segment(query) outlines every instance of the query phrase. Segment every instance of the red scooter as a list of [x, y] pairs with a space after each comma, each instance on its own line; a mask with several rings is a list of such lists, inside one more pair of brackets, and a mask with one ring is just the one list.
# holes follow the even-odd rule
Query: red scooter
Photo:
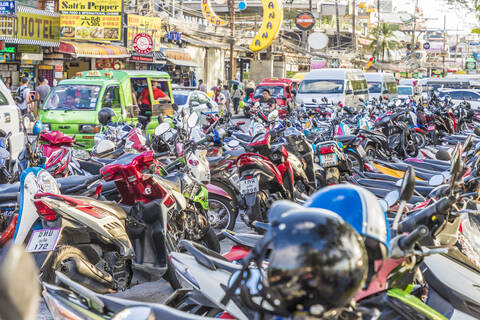
[[288, 158], [289, 154], [283, 145], [279, 144], [271, 146], [271, 135], [268, 130], [266, 133], [261, 133], [254, 137], [251, 143], [247, 145], [246, 149], [248, 152], [240, 155], [236, 161], [237, 170], [239, 178], [240, 191], [244, 200], [246, 209], [242, 217], [246, 224], [253, 228], [252, 221], [268, 222], [267, 211], [272, 202], [279, 199], [285, 199], [294, 200], [294, 175]]

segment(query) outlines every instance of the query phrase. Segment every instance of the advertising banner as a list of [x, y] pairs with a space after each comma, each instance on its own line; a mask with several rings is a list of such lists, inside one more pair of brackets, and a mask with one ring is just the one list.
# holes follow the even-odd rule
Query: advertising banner
[[0, 24], [0, 40], [10, 43], [27, 44], [45, 46], [59, 46], [59, 27], [60, 19], [58, 14], [35, 9], [29, 7], [17, 6], [17, 15], [10, 17], [2, 17]]
[[127, 47], [131, 48], [133, 44], [133, 40], [137, 34], [141, 33], [145, 33], [149, 34], [152, 38], [154, 42], [154, 46], [153, 51], [160, 51], [160, 47], [161, 41], [163, 35], [162, 30], [162, 23], [161, 18], [157, 17], [148, 17], [137, 15], [129, 14], [127, 17], [128, 32], [127, 33]]
[[61, 19], [60, 37], [63, 39], [89, 40], [102, 41], [121, 41], [122, 37], [122, 0], [61, 0], [59, 3], [59, 10], [61, 14]]

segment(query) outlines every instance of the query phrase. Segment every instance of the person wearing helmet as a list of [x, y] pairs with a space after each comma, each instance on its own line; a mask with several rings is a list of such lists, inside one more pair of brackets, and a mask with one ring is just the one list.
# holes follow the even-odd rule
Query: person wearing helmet
[[[390, 252], [390, 229], [387, 222], [386, 216], [377, 199], [371, 192], [364, 188], [352, 185], [342, 184], [321, 189], [311, 196], [304, 206], [310, 208], [318, 208], [330, 210], [336, 213], [352, 226], [364, 239], [366, 248], [368, 255], [369, 270], [367, 282], [367, 287], [374, 278], [380, 268], [389, 256]], [[378, 261], [382, 262], [380, 264], [376, 263]]]
[[[337, 214], [329, 210], [313, 208], [307, 208], [285, 201], [280, 204], [274, 204], [270, 211], [271, 227], [257, 248], [253, 252], [266, 253], [265, 247], [270, 249], [269, 262], [262, 285], [255, 286], [260, 289], [255, 292], [246, 288], [248, 281], [244, 281], [240, 288], [241, 296], [247, 306], [255, 305], [254, 298], [259, 295], [267, 304], [256, 305], [256, 309], [262, 309], [261, 313], [270, 313], [274, 315], [292, 316], [298, 313], [309, 314], [318, 317], [323, 317], [336, 312], [340, 312], [351, 304], [356, 294], [363, 286], [367, 277], [368, 268], [367, 253], [361, 236], [346, 222]], [[258, 263], [262, 258], [257, 257], [252, 259]], [[233, 285], [229, 290], [236, 290]]]

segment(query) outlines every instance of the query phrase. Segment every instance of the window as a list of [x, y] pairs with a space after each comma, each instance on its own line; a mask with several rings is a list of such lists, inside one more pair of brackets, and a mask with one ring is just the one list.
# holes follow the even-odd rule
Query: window
[[102, 107], [119, 108], [121, 107], [120, 93], [119, 86], [117, 85], [115, 86], [111, 86], [106, 89], [104, 95], [102, 103]]
[[368, 84], [369, 90], [368, 88], [369, 93], [382, 93], [382, 83], [380, 82], [368, 82]]
[[389, 94], [394, 94], [398, 93], [397, 84], [394, 82], [385, 82], [385, 87]]
[[368, 92], [368, 86], [366, 81], [364, 80], [351, 80], [352, 87], [354, 92], [354, 94], [367, 94]]
[[206, 95], [203, 93], [197, 93], [198, 95], [199, 100], [200, 104], [208, 104], [206, 103], [210, 102], [210, 100], [207, 95]]
[[174, 91], [173, 93], [174, 103], [175, 103], [179, 106], [184, 105], [187, 103], [188, 98], [188, 94]]
[[263, 92], [265, 89], [269, 90], [271, 97], [276, 98], [283, 97], [284, 95], [284, 88], [281, 86], [265, 86], [261, 85], [263, 86], [258, 86], [254, 94], [254, 98], [258, 100], [261, 96], [262, 97]]
[[409, 96], [413, 94], [412, 89], [412, 87], [405, 87], [407, 86], [403, 87], [402, 86], [398, 87], [398, 94], [401, 95], [407, 95]]
[[344, 90], [344, 80], [303, 80], [300, 85], [298, 93], [303, 94], [342, 94]]
[[4, 95], [2, 95], [4, 94], [0, 92], [0, 105], [9, 105], [8, 101]]
[[473, 92], [464, 91], [459, 95], [461, 100], [474, 101], [478, 101], [479, 97], [479, 95]]
[[197, 93], [194, 92], [194, 94], [193, 92], [190, 96], [189, 104], [192, 105], [193, 102], [200, 103], [199, 100]]
[[95, 110], [101, 87], [97, 85], [64, 84], [54, 87], [44, 105], [44, 110]]

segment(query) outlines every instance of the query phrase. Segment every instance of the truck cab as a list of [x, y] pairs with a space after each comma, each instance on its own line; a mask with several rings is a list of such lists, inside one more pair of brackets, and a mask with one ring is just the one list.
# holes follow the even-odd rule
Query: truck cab
[[252, 98], [253, 103], [258, 101], [262, 95], [263, 91], [268, 88], [272, 97], [275, 98], [277, 105], [282, 107], [283, 106], [291, 105], [293, 101], [294, 97], [293, 85], [294, 83], [291, 79], [277, 78], [266, 78], [257, 86]]

